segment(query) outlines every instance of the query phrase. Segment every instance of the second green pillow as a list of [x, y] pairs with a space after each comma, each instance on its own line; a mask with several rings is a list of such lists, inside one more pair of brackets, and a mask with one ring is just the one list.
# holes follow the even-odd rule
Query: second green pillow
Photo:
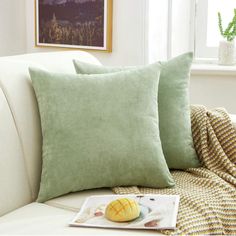
[[[159, 87], [158, 104], [160, 125], [159, 123], [161, 140], [164, 153], [169, 168], [178, 169], [186, 169], [200, 166], [193, 144], [191, 128], [190, 113], [189, 94], [188, 90], [190, 70], [193, 56], [192, 53], [186, 53], [167, 62], [153, 64], [153, 66], [160, 67], [161, 64], [161, 71]], [[100, 74], [133, 69], [137, 69], [137, 67], [107, 67], [95, 65], [77, 61], [74, 61], [76, 72], [80, 74]]]

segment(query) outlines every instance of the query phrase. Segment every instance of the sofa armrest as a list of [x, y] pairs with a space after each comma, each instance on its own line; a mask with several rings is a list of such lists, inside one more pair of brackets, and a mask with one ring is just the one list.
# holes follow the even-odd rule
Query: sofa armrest
[[236, 130], [236, 115], [234, 114], [230, 114], [230, 117], [235, 128]]

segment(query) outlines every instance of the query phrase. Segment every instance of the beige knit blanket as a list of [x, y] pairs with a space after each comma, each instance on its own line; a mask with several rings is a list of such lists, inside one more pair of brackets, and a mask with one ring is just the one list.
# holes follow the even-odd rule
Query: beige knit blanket
[[202, 168], [192, 168], [185, 171], [171, 171], [176, 183], [175, 188], [163, 189], [155, 189], [140, 187], [117, 187], [112, 190], [118, 194], [151, 194], [176, 194], [180, 195], [180, 204], [177, 222], [177, 229], [173, 231], [169, 230], [162, 231], [162, 233], [175, 235], [182, 234], [188, 235], [199, 234], [225, 234], [236, 235], [236, 132], [227, 113], [224, 109], [216, 109], [209, 111], [203, 106], [192, 106], [191, 110], [192, 130], [195, 148], [202, 163]]

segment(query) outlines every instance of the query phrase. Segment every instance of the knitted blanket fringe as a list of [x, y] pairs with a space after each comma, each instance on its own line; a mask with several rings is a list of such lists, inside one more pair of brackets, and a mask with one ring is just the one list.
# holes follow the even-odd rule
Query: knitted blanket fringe
[[178, 171], [176, 170], [171, 172], [175, 180], [176, 184], [175, 188], [161, 189], [156, 189], [140, 187], [116, 187], [112, 190], [118, 194], [174, 194], [180, 195], [180, 203], [177, 221], [177, 230], [162, 230], [160, 233], [172, 235], [188, 235], [205, 234], [221, 235], [223, 234], [236, 235], [236, 131], [232, 124], [228, 114], [225, 109], [221, 108], [212, 110], [208, 110], [203, 106], [191, 106], [191, 112], [192, 130], [194, 145], [202, 165], [200, 168], [191, 168], [184, 171]]

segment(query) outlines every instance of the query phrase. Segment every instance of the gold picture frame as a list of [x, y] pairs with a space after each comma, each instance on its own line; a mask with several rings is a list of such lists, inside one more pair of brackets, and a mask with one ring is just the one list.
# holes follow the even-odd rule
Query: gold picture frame
[[[112, 24], [113, 0], [63, 0], [35, 0], [35, 47], [49, 47], [65, 49], [94, 50], [92, 51], [111, 52], [112, 50]], [[94, 9], [91, 11], [88, 9]]]

